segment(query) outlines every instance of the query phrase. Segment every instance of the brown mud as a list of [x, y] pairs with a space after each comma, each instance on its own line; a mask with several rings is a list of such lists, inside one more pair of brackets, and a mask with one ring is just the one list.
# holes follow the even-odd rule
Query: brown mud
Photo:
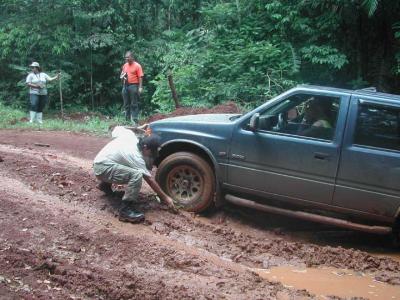
[[[261, 213], [230, 206], [205, 216], [196, 215], [184, 212], [176, 216], [156, 201], [150, 189], [144, 185], [137, 205], [146, 215], [145, 223], [136, 225], [119, 222], [116, 217], [121, 197], [121, 191], [107, 197], [95, 188], [96, 182], [91, 169], [92, 158], [109, 139], [79, 134], [55, 132], [0, 130], [0, 299], [50, 299], [177, 299], [181, 298], [206, 299], [308, 299], [319, 297], [302, 286], [291, 287], [260, 276], [255, 270], [286, 266], [298, 268], [330, 268], [345, 269], [366, 274], [375, 280], [386, 283], [394, 287], [400, 287], [400, 261], [396, 259], [398, 254], [384, 238], [356, 233]], [[338, 299], [338, 295], [326, 293], [327, 298]], [[45, 143], [48, 147], [34, 146]], [[354, 295], [339, 295], [344, 298]]]

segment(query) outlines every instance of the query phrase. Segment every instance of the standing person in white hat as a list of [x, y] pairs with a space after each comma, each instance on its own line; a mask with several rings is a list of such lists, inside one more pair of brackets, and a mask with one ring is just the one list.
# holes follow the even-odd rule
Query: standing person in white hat
[[51, 77], [47, 74], [41, 71], [40, 66], [38, 62], [33, 62], [30, 66], [32, 68], [32, 72], [28, 74], [26, 79], [26, 83], [29, 88], [30, 112], [30, 123], [33, 123], [36, 119], [39, 124], [43, 124], [43, 110], [47, 102], [48, 98], [47, 92], [46, 83], [60, 78], [60, 73], [53, 77]]

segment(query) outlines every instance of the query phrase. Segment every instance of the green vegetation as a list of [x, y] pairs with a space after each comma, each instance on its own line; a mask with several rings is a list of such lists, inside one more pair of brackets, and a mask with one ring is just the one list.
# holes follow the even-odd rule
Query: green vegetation
[[[318, 0], [314, 1], [294, 0], [100, 0], [50, 0], [3, 0], [0, 4], [0, 101], [9, 107], [26, 110], [27, 90], [24, 83], [30, 62], [39, 61], [47, 72], [53, 75], [58, 69], [63, 71], [62, 84], [66, 110], [83, 110], [96, 111], [112, 117], [119, 114], [121, 103], [119, 73], [125, 51], [132, 48], [145, 72], [145, 91], [142, 97], [142, 110], [145, 115], [173, 110], [174, 105], [166, 76], [172, 74], [181, 104], [189, 106], [211, 106], [230, 99], [245, 107], [252, 107], [299, 83], [317, 84], [348, 88], [376, 87], [381, 91], [400, 93], [400, 1], [384, 0]], [[60, 108], [57, 83], [50, 87], [50, 109], [57, 112]]]
[[1, 115], [0, 122], [0, 128], [13, 129], [23, 129], [46, 130], [75, 131], [73, 132], [87, 132], [101, 135], [108, 134], [108, 129], [111, 124], [123, 124], [123, 119], [117, 117], [110, 119], [106, 119], [93, 115], [94, 116], [88, 115], [82, 120], [78, 121], [71, 119], [62, 120], [58, 115], [45, 115], [46, 119], [43, 124], [39, 125], [38, 123], [32, 123], [27, 122], [26, 114], [20, 110], [8, 107], [0, 103], [0, 111]]
[[16, 124], [20, 120], [26, 116], [23, 112], [17, 109], [13, 109], [5, 106], [0, 102], [0, 110], [1, 114], [0, 121], [0, 127], [3, 128], [11, 127]]

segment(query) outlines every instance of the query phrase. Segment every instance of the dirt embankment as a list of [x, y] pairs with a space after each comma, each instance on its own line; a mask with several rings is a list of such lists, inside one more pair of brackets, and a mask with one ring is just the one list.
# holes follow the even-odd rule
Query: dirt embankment
[[[229, 207], [206, 217], [185, 213], [177, 215], [172, 214], [156, 201], [148, 187], [143, 187], [138, 208], [146, 213], [146, 223], [135, 225], [119, 222], [115, 217], [120, 203], [121, 192], [108, 198], [95, 188], [96, 182], [91, 169], [92, 158], [108, 139], [66, 133], [15, 131], [0, 131], [0, 265], [0, 298], [29, 298], [83, 299], [87, 298], [110, 299], [170, 299], [174, 298], [237, 299], [306, 299], [315, 297], [304, 290], [298, 290], [264, 280], [251, 270], [258, 268], [265, 269], [279, 265], [314, 266], [329, 266], [373, 273], [376, 279], [395, 285], [400, 285], [400, 263], [388, 257], [379, 257], [363, 251], [331, 245], [322, 245], [295, 238], [284, 223], [253, 222], [241, 215], [243, 211]], [[51, 147], [35, 147], [34, 143], [47, 144]]]
[[153, 115], [146, 120], [145, 123], [149, 123], [166, 118], [186, 115], [207, 114], [217, 114], [219, 113], [224, 114], [237, 113], [241, 113], [241, 112], [237, 105], [233, 102], [226, 102], [226, 103], [215, 106], [211, 108], [201, 108], [183, 107], [179, 108], [168, 114], [163, 114], [159, 113]]

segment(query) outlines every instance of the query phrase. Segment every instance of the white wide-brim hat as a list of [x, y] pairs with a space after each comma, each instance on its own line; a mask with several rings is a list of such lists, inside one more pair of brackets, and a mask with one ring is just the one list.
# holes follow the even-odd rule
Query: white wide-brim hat
[[36, 67], [40, 68], [40, 66], [38, 62], [32, 62], [30, 66], [31, 67]]

